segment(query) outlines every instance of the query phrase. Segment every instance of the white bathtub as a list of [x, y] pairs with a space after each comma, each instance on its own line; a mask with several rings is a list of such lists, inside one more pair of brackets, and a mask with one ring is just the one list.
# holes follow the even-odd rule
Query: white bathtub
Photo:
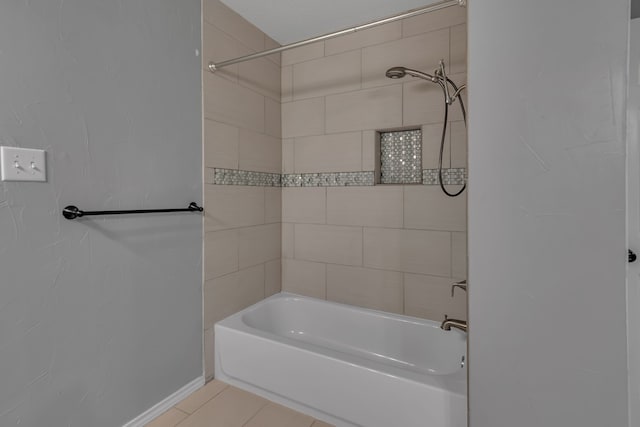
[[364, 309], [281, 292], [215, 324], [215, 378], [338, 426], [389, 427], [467, 427], [466, 368], [462, 366], [466, 351], [466, 334], [455, 330], [444, 332], [436, 322]]

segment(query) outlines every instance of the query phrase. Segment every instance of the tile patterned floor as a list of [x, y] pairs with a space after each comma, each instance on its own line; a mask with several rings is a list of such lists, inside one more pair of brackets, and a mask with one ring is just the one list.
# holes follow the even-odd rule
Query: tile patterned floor
[[145, 427], [333, 427], [328, 424], [282, 406], [237, 388], [216, 380], [212, 380], [203, 387], [193, 393], [150, 423]]

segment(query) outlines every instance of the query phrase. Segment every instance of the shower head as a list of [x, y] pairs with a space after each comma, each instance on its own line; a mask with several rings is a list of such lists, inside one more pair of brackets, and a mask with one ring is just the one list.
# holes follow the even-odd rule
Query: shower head
[[386, 77], [393, 79], [399, 79], [405, 77], [406, 73], [406, 69], [403, 67], [392, 67], [386, 71]]
[[407, 75], [427, 80], [435, 83], [439, 82], [439, 78], [420, 71], [399, 66], [397, 67], [392, 67], [386, 71], [386, 77], [394, 79], [399, 79], [404, 77]]

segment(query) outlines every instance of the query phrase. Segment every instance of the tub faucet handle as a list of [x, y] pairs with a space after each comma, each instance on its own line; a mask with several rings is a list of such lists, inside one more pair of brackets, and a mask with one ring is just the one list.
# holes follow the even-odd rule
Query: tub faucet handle
[[452, 299], [454, 297], [455, 289], [455, 288], [459, 288], [465, 291], [467, 291], [467, 282], [466, 280], [462, 280], [453, 284], [451, 287], [451, 295]]

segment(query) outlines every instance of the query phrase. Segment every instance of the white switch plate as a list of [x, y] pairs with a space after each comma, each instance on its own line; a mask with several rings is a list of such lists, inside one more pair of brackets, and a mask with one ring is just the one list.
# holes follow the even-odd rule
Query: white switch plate
[[46, 156], [44, 150], [20, 148], [16, 147], [0, 146], [1, 178], [2, 181], [46, 181], [46, 164], [45, 160]]

